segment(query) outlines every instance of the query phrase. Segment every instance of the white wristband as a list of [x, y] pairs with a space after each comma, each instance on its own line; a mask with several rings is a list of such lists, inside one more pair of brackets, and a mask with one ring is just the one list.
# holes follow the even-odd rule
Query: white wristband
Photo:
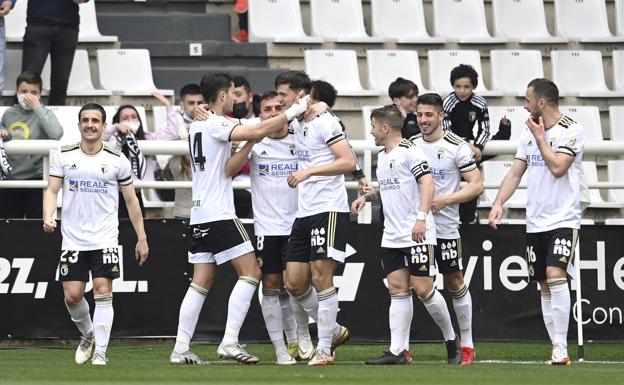
[[417, 214], [417, 220], [424, 221], [426, 220], [427, 215], [426, 213], [422, 211], [418, 211]]

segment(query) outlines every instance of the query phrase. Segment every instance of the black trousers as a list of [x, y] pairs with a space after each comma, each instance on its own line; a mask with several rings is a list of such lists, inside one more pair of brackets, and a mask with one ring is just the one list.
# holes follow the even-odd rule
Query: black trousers
[[51, 88], [47, 105], [65, 105], [68, 82], [72, 67], [75, 50], [78, 42], [78, 26], [53, 25], [41, 24], [27, 24], [23, 40], [22, 71], [30, 70], [40, 75], [48, 55], [50, 55], [51, 65], [51, 77], [50, 82]]
[[15, 219], [31, 218], [38, 219], [42, 219], [42, 210], [43, 194], [42, 189], [20, 189], [0, 188], [0, 202], [3, 202], [0, 206], [0, 218]]

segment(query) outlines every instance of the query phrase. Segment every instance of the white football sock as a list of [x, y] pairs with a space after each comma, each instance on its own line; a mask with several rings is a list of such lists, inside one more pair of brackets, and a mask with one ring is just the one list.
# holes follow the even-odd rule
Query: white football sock
[[443, 333], [443, 337], [445, 341], [454, 340], [456, 336], [452, 326], [449, 310], [443, 296], [434, 288], [430, 294], [425, 298], [421, 298], [419, 297], [434, 321]]
[[391, 335], [390, 353], [398, 355], [404, 350], [406, 339], [409, 343], [409, 322], [411, 319], [411, 310], [410, 303], [412, 303], [412, 297], [410, 292], [391, 294], [391, 301], [389, 311], [389, 324]]
[[279, 299], [280, 289], [269, 289], [263, 288], [262, 292], [263, 296], [261, 303], [261, 308], [267, 331], [276, 351], [284, 351], [286, 348], [284, 341], [282, 326], [282, 320], [281, 307]]
[[413, 318], [413, 289], [410, 288], [409, 293], [411, 300], [410, 298], [409, 305], [409, 318], [407, 326], [407, 332], [405, 341], [404, 346], [404, 350], [409, 351], [410, 351], [410, 337], [411, 325]]
[[113, 300], [113, 293], [101, 295], [94, 294], [95, 307], [93, 320], [95, 339], [95, 352], [105, 354], [108, 346], [114, 317]]
[[83, 296], [80, 302], [76, 306], [70, 307], [66, 302], [66, 306], [72, 320], [76, 325], [82, 335], [86, 335], [93, 332], [93, 324], [90, 315], [90, 311], [88, 303]]
[[550, 279], [547, 281], [550, 289], [552, 305], [552, 315], [554, 327], [554, 341], [552, 342], [567, 346], [567, 338], [571, 304], [570, 293], [566, 278], [561, 278], [557, 279]]
[[552, 305], [551, 294], [541, 292], [541, 307], [545, 326], [549, 337], [551, 341], [551, 343], [554, 342], [554, 327], [552, 309]]
[[204, 302], [209, 290], [194, 283], [191, 283], [183, 300], [180, 308], [178, 329], [174, 351], [178, 353], [184, 353], [190, 349], [190, 342], [194, 334], [197, 322]]
[[223, 345], [228, 345], [237, 344], [239, 333], [250, 306], [250, 303], [254, 293], [259, 283], [254, 277], [240, 276], [231, 293], [229, 298], [227, 319], [225, 333], [222, 342]]
[[338, 310], [338, 301], [337, 292], [333, 286], [318, 293], [318, 319], [317, 323], [318, 327], [318, 335], [319, 339], [318, 343], [318, 347], [322, 349], [326, 354], [330, 354], [332, 340], [337, 326], [336, 321]]
[[[279, 300], [281, 309], [282, 319], [282, 325], [286, 338], [287, 344], [297, 343], [297, 324], [292, 307], [291, 308], [290, 298], [289, 294], [285, 291], [281, 291], [279, 296]], [[307, 328], [307, 321], [306, 326]]]
[[453, 305], [460, 331], [461, 346], [464, 347], [474, 348], [472, 336], [472, 301], [468, 286], [464, 284], [465, 285], [456, 292], [451, 292], [453, 300]]

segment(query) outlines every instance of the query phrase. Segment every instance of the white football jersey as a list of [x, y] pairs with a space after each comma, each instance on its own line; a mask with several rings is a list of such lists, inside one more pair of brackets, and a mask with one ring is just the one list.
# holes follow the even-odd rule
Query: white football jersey
[[[331, 163], [336, 159], [329, 146], [346, 139], [339, 121], [330, 113], [324, 113], [310, 122], [299, 121], [295, 119], [289, 126], [294, 133], [299, 169], [303, 170], [312, 167]], [[344, 184], [345, 180], [343, 174], [335, 176], [312, 176], [298, 185], [298, 206], [297, 217], [304, 217], [325, 212], [350, 212], [346, 189]]]
[[190, 224], [196, 224], [236, 218], [233, 198], [232, 179], [226, 175], [226, 165], [231, 155], [231, 148], [230, 137], [235, 125], [226, 118], [210, 112], [209, 118], [204, 121], [194, 121], [189, 127], [189, 145], [193, 175], [192, 200]]
[[563, 114], [558, 123], [545, 131], [545, 138], [554, 152], [566, 154], [575, 158], [567, 173], [560, 178], [556, 178], [548, 168], [541, 154], [533, 136], [528, 127], [524, 130], [519, 141], [519, 145], [515, 158], [527, 162], [527, 203], [526, 216], [528, 233], [543, 232], [559, 228], [580, 228], [582, 210], [580, 202], [581, 194], [581, 180], [583, 179], [582, 160], [585, 142], [585, 133], [581, 125]]
[[297, 189], [289, 187], [287, 181], [288, 176], [297, 170], [296, 150], [293, 136], [287, 134], [284, 138], [274, 139], [267, 137], [260, 142], [254, 145], [250, 155], [251, 169], [250, 173], [252, 188], [251, 187], [255, 235], [260, 236], [289, 235], [297, 212]]
[[[421, 148], [427, 158], [430, 171], [434, 179], [436, 196], [449, 194], [460, 190], [461, 174], [477, 168], [473, 155], [466, 141], [450, 131], [445, 131], [441, 138], [433, 142], [426, 141], [420, 134], [410, 138], [414, 143]], [[443, 239], [459, 239], [459, 204], [446, 206], [434, 215], [437, 237]]]
[[[378, 162], [376, 171], [383, 208], [384, 218], [384, 229], [381, 246], [388, 248], [397, 248], [410, 247], [417, 244], [412, 238], [412, 230], [417, 220], [420, 202], [420, 192], [418, 180], [422, 176], [430, 173], [426, 157], [422, 150], [407, 139], [403, 139], [397, 146], [388, 153], [384, 149], [378, 153]], [[426, 231], [424, 244], [436, 244], [436, 229], [433, 214], [429, 211], [426, 220]]]
[[63, 178], [62, 197], [62, 219], [61, 223], [62, 243], [62, 249], [76, 251], [96, 250], [118, 246], [118, 223], [119, 186], [132, 184], [132, 175], [130, 163], [122, 153], [105, 144], [99, 153], [92, 155], [85, 154], [80, 147], [80, 143], [61, 147], [53, 154], [50, 165], [50, 177], [56, 177]]

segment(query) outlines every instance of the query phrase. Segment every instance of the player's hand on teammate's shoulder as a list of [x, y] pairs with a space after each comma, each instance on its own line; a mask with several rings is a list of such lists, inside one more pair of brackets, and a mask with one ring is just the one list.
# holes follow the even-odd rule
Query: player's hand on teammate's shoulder
[[309, 122], [318, 117], [322, 114], [326, 112], [330, 109], [328, 105], [324, 102], [320, 102], [312, 104], [308, 103], [309, 104], [308, 108], [304, 114], [304, 120], [305, 122]]
[[43, 221], [43, 226], [44, 232], [49, 233], [55, 232], [54, 231], [56, 227], [56, 221], [54, 218], [50, 217], [48, 218], [44, 218]]
[[139, 239], [137, 242], [135, 249], [135, 257], [139, 264], [140, 267], [144, 264], [148, 257], [149, 249], [146, 239]]
[[209, 117], [210, 112], [209, 112], [207, 104], [200, 104], [195, 107], [194, 114], [195, 120], [202, 121], [207, 120]]

